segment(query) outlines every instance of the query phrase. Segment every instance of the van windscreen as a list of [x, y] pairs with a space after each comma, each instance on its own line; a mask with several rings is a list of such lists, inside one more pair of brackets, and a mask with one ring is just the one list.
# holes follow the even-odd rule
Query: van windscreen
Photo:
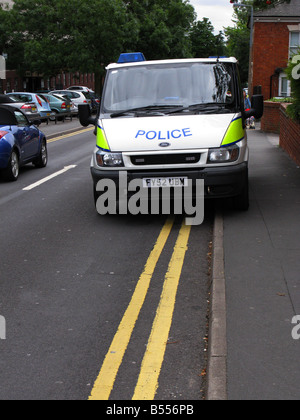
[[206, 63], [184, 62], [186, 63], [158, 64], [149, 64], [111, 69], [108, 74], [103, 101], [103, 106], [104, 112], [117, 112], [130, 109], [134, 109], [138, 107], [161, 106], [176, 106], [189, 107], [197, 104], [233, 104], [235, 100], [235, 93], [233, 75], [233, 70], [230, 64], [224, 63]]

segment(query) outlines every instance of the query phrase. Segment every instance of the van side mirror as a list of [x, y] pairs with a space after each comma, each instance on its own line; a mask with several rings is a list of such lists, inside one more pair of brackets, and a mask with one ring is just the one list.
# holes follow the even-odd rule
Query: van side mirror
[[93, 115], [91, 113], [90, 106], [87, 104], [82, 104], [78, 105], [79, 120], [80, 122], [83, 127], [86, 127], [91, 124], [94, 125], [96, 124], [96, 118], [91, 116]]
[[264, 110], [264, 99], [263, 95], [253, 95], [251, 102], [251, 109], [248, 111], [244, 111], [243, 115], [245, 119], [247, 119], [253, 116], [255, 119], [259, 119], [263, 116]]

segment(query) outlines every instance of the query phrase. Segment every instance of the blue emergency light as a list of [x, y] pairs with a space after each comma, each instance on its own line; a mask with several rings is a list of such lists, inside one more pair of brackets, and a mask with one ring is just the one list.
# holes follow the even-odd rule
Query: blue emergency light
[[137, 62], [146, 61], [144, 54], [140, 52], [135, 52], [137, 53], [122, 53], [119, 58], [118, 63], [120, 64], [133, 62]]

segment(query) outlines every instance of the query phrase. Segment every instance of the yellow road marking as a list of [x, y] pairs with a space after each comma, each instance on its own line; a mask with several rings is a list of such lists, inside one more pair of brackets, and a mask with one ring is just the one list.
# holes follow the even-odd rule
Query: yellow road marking
[[77, 135], [88, 132], [92, 131], [95, 128], [93, 127], [90, 128], [82, 130], [67, 134], [53, 138], [54, 139], [47, 140], [47, 143], [52, 143], [63, 139]]
[[143, 361], [139, 377], [134, 394], [133, 400], [153, 400], [155, 396], [158, 386], [158, 381], [164, 357], [170, 329], [171, 327], [177, 292], [189, 238], [191, 230], [191, 226], [187, 226], [183, 223], [180, 231], [178, 237], [165, 279], [163, 290], [152, 329]]
[[163, 250], [174, 223], [174, 219], [168, 219], [161, 231], [156, 243], [149, 257], [144, 270], [138, 282], [130, 303], [125, 313], [103, 363], [101, 370], [96, 380], [89, 400], [108, 400], [114, 385], [115, 379], [127, 348], [134, 328], [148, 291], [153, 274], [160, 256]]

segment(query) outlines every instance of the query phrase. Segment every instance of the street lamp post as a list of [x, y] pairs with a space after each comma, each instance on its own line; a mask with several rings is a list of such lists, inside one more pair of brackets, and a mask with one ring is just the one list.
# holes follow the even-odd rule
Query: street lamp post
[[248, 5], [240, 3], [235, 3], [234, 2], [233, 7], [237, 8], [238, 7], [247, 7], [251, 9], [250, 26], [250, 48], [252, 48], [253, 44], [253, 36], [254, 18], [254, 10], [252, 5]]

